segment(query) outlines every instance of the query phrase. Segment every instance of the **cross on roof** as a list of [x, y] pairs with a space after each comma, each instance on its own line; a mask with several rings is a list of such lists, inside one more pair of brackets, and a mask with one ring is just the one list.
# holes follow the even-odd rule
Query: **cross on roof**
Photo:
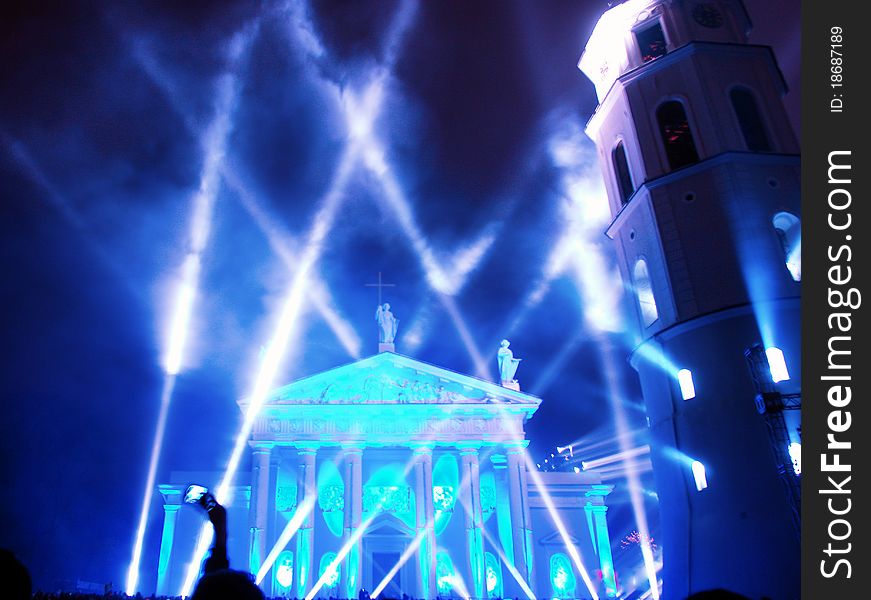
[[381, 306], [382, 302], [382, 288], [387, 287], [395, 287], [395, 284], [385, 283], [382, 282], [382, 274], [379, 270], [378, 275], [378, 283], [368, 283], [364, 285], [367, 287], [378, 287], [378, 305]]

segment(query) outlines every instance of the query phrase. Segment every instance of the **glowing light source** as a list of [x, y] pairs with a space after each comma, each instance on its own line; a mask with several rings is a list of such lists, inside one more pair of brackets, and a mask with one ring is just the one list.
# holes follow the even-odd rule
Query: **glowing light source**
[[584, 470], [596, 469], [619, 462], [625, 462], [633, 458], [647, 454], [651, 451], [649, 445], [638, 446], [638, 447], [615, 453], [598, 459], [587, 461], [582, 461], [581, 465]]
[[677, 373], [678, 382], [680, 387], [682, 397], [684, 401], [694, 399], [696, 395], [692, 373], [689, 369], [679, 369]]
[[691, 464], [691, 468], [694, 478], [697, 491], [702, 491], [708, 487], [705, 466], [701, 462], [694, 460]]
[[792, 462], [794, 472], [797, 476], [801, 474], [801, 444], [796, 442], [791, 442], [788, 447], [788, 452]]
[[790, 376], [788, 371], [783, 353], [778, 347], [767, 347], [765, 351], [769, 364], [772, 380], [775, 383], [782, 381], [789, 380]]
[[196, 293], [196, 284], [199, 278], [200, 264], [199, 255], [191, 253], [186, 257], [183, 267], [182, 279], [179, 285], [177, 294], [175, 314], [171, 324], [169, 343], [164, 366], [165, 372], [170, 375], [177, 375], [180, 371], [185, 343], [189, 330], [189, 326]]
[[277, 567], [275, 577], [277, 583], [282, 587], [288, 589], [290, 588], [293, 582], [293, 554], [289, 550], [281, 553], [277, 562], [279, 566]]

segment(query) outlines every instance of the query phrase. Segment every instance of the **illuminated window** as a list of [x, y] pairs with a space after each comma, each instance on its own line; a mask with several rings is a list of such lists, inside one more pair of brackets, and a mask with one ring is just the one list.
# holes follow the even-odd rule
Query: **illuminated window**
[[735, 88], [730, 93], [730, 98], [742, 132], [748, 150], [765, 152], [772, 150], [769, 142], [761, 115], [754, 97], [749, 90], [742, 88]]
[[772, 381], [775, 383], [782, 381], [789, 380], [790, 377], [782, 350], [776, 347], [769, 347], [765, 349], [765, 353], [768, 360]]
[[794, 472], [797, 476], [801, 474], [801, 444], [796, 442], [791, 442], [788, 447], [788, 453], [791, 459]]
[[282, 588], [288, 589], [291, 587], [293, 580], [293, 553], [289, 551], [283, 551], [278, 557], [275, 562], [275, 579], [277, 584]]
[[332, 588], [336, 587], [340, 579], [341, 573], [341, 563], [336, 561], [337, 554], [334, 552], [328, 552], [323, 555], [320, 561], [319, 568], [319, 577], [325, 577], [323, 586], [327, 588]]
[[791, 275], [795, 281], [801, 281], [801, 224], [799, 219], [793, 214], [786, 212], [779, 212], [772, 218], [772, 224], [779, 239], [784, 253], [785, 264]]
[[437, 552], [436, 557], [436, 584], [439, 594], [445, 596], [449, 596], [453, 588], [455, 579], [455, 571], [450, 556], [444, 552]]
[[646, 261], [640, 258], [635, 265], [633, 276], [635, 289], [639, 304], [643, 323], [645, 327], [651, 325], [658, 317], [658, 312], [652, 288]]
[[666, 54], [667, 50], [665, 36], [660, 23], [656, 22], [655, 24], [635, 31], [635, 36], [638, 43], [641, 56], [643, 62], [648, 62]]
[[485, 552], [485, 566], [486, 572], [485, 577], [487, 593], [489, 598], [502, 598], [503, 596], [501, 568], [500, 564], [496, 556], [489, 552]]
[[447, 512], [452, 512], [456, 498], [454, 492], [454, 488], [451, 486], [433, 486], [433, 503], [436, 511]]
[[612, 161], [615, 175], [622, 204], [626, 204], [634, 191], [633, 185], [623, 142], [619, 141], [612, 153]]
[[677, 374], [678, 380], [683, 400], [691, 400], [696, 396], [692, 374], [692, 372], [688, 369], [680, 369]]
[[667, 158], [671, 169], [677, 169], [688, 165], [697, 162], [699, 158], [683, 104], [678, 101], [668, 101], [659, 106], [656, 112], [657, 121], [666, 152]]
[[571, 563], [566, 555], [558, 552], [550, 557], [550, 577], [554, 595], [555, 598], [575, 598], [576, 580], [573, 572]]
[[691, 467], [697, 489], [700, 492], [708, 487], [706, 477], [705, 467], [700, 461], [693, 461]]

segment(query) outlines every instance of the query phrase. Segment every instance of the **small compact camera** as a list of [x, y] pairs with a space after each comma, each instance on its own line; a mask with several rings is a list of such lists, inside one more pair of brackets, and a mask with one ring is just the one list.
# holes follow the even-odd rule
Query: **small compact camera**
[[213, 494], [211, 494], [207, 487], [196, 484], [192, 484], [187, 487], [184, 496], [184, 502], [187, 504], [198, 505], [209, 512], [218, 504]]

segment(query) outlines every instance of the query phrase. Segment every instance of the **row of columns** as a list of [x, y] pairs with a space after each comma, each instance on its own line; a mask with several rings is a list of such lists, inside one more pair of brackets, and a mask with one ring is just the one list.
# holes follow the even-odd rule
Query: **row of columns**
[[[481, 503], [479, 444], [457, 444], [461, 459], [461, 481], [456, 498], [463, 508], [467, 553], [460, 574], [471, 597], [482, 598], [487, 597], [483, 510]], [[532, 537], [523, 442], [508, 447], [507, 461], [493, 457], [498, 480], [507, 492], [511, 532], [499, 532], [508, 561], [512, 559], [520, 576], [532, 587]], [[415, 569], [419, 587], [415, 597], [433, 599], [437, 597], [435, 515], [433, 500], [433, 445], [419, 444], [413, 446], [413, 479], [416, 499], [415, 532], [422, 539], [416, 551]], [[255, 444], [252, 478], [254, 512], [252, 522], [251, 571], [256, 574], [268, 551], [266, 534], [270, 510], [270, 457], [273, 443]], [[347, 543], [357, 534], [362, 522], [362, 446], [346, 445], [342, 447], [344, 467], [344, 513], [343, 542]], [[303, 599], [317, 579], [313, 563], [313, 535], [314, 511], [312, 506], [302, 521], [296, 535], [293, 582], [296, 597]], [[298, 446], [297, 510], [317, 502], [316, 471], [316, 447]], [[346, 556], [341, 569], [341, 589], [347, 598], [356, 598], [361, 585], [362, 557], [362, 539], [357, 539]], [[263, 578], [264, 591], [271, 596], [271, 578]]]

